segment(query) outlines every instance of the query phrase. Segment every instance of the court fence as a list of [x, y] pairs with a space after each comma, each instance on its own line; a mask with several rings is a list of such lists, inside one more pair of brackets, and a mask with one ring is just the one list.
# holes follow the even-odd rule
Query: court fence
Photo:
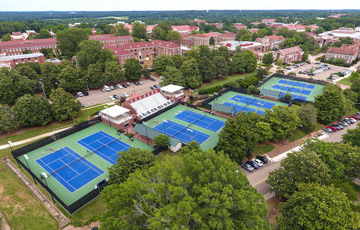
[[100, 116], [91, 120], [73, 127], [61, 132], [54, 136], [45, 138], [25, 146], [11, 151], [12, 155], [18, 164], [19, 168], [23, 168], [28, 173], [29, 173], [36, 183], [40, 184], [52, 197], [54, 201], [56, 200], [65, 210], [71, 214], [75, 213], [77, 211], [82, 207], [95, 198], [100, 194], [100, 189], [95, 189], [91, 191], [73, 203], [69, 205], [65, 204], [47, 185], [43, 180], [39, 178], [39, 175], [34, 174], [29, 167], [17, 158], [24, 155], [27, 153], [47, 145], [57, 140], [89, 127], [102, 121]]
[[226, 88], [225, 89], [220, 91], [220, 92], [213, 96], [207, 99], [202, 102], [202, 106], [211, 110], [212, 109], [212, 105], [210, 103], [217, 98], [230, 91], [239, 92], [237, 93], [247, 94], [247, 89], [245, 89], [239, 88], [231, 86]]
[[173, 104], [165, 108], [154, 113], [149, 116], [146, 117], [142, 119], [138, 122], [136, 123], [142, 124], [142, 123], [152, 119], [161, 114], [179, 105], [180, 104], [179, 100], [178, 102], [176, 102]]

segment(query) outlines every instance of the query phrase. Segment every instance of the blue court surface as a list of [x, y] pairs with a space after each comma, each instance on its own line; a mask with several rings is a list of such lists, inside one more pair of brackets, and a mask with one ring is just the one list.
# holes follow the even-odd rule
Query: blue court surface
[[281, 79], [283, 80], [279, 80], [278, 83], [281, 84], [289, 85], [294, 86], [301, 88], [303, 88], [314, 89], [315, 87], [316, 86], [308, 83], [300, 82], [299, 82], [287, 80]]
[[83, 139], [78, 141], [78, 143], [107, 161], [112, 164], [115, 164], [117, 159], [119, 155], [119, 151], [125, 151], [132, 147], [123, 142], [117, 139], [102, 131], [99, 131]]
[[168, 120], [167, 122], [164, 122], [154, 127], [154, 129], [161, 132], [163, 134], [165, 130], [165, 134], [170, 136], [183, 142], [184, 143], [190, 142], [193, 140], [199, 143], [200, 145], [207, 140], [211, 136], [193, 129], [187, 127]]
[[229, 100], [235, 101], [236, 103], [240, 103], [246, 105], [250, 105], [254, 107], [257, 107], [263, 109], [273, 109], [271, 108], [277, 104], [270, 102], [269, 102], [262, 100], [245, 96], [239, 95], [237, 95], [233, 97]]
[[185, 110], [173, 117], [203, 128], [207, 129], [211, 131], [216, 132], [222, 128], [225, 124], [225, 122], [211, 117], [206, 116], [206, 114], [202, 114], [187, 110]]
[[310, 95], [311, 93], [311, 91], [309, 90], [304, 90], [299, 88], [295, 88], [284, 86], [279, 85], [275, 84], [270, 88], [282, 91], [289, 91], [294, 93], [306, 95]]
[[[307, 100], [307, 97], [305, 96], [303, 96], [292, 94], [292, 100], [297, 99], [305, 101]], [[279, 97], [284, 97], [286, 94], [287, 93], [280, 93]]]
[[35, 161], [43, 168], [59, 182], [72, 193], [91, 181], [104, 173], [103, 171], [81, 156], [69, 148], [65, 147], [55, 152], [40, 158]]
[[260, 110], [256, 110], [252, 108], [246, 107], [248, 105], [238, 105], [230, 102], [226, 102], [222, 105], [224, 105], [234, 108], [234, 113], [237, 113], [241, 111], [246, 112], [244, 113], [252, 112], [256, 113], [260, 115], [264, 115], [265, 113], [264, 111]]

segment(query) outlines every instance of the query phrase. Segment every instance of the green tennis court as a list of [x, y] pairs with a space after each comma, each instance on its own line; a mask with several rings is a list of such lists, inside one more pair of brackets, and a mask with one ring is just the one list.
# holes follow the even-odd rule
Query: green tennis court
[[[101, 122], [87, 128], [42, 147], [30, 152], [26, 154], [29, 158], [26, 162], [24, 156], [19, 156], [18, 160], [27, 165], [34, 174], [39, 178], [42, 172], [47, 172], [48, 178], [45, 180], [49, 187], [66, 205], [70, 205], [95, 189], [95, 185], [104, 180], [108, 177], [108, 168], [112, 166], [112, 164], [97, 154], [88, 155], [83, 161], [88, 161], [87, 165], [94, 165], [93, 168], [98, 168], [100, 173], [97, 175], [91, 175], [95, 178], [87, 179], [86, 184], [82, 184], [71, 190], [64, 185], [65, 183], [55, 176], [53, 176], [48, 172], [52, 170], [46, 167], [48, 166], [52, 166], [51, 163], [46, 164], [41, 164], [37, 163], [42, 159], [47, 157], [56, 158], [56, 154], [64, 148], [71, 149], [74, 155], [84, 156], [88, 154], [88, 149], [77, 142], [87, 137], [100, 131], [132, 147], [137, 147], [143, 149], [153, 150], [153, 147], [148, 145], [145, 143], [134, 138], [130, 142], [128, 137], [122, 134], [120, 140], [116, 129]], [[71, 166], [77, 172], [81, 165], [77, 167]], [[67, 173], [65, 172], [59, 176], [63, 177]], [[66, 163], [65, 159], [61, 161]], [[58, 160], [55, 164], [59, 164]], [[75, 181], [71, 186], [77, 182]], [[66, 161], [71, 162], [72, 160]]]
[[[203, 127], [199, 126], [198, 123], [194, 124], [187, 122], [180, 116], [184, 111], [193, 112], [200, 115], [207, 115], [202, 119], [206, 119], [206, 117], [214, 119], [221, 121], [226, 122], [227, 119], [225, 118], [210, 114], [197, 109], [194, 109], [190, 107], [182, 105], [179, 105], [159, 115], [154, 118], [149, 120], [144, 124], [151, 128], [156, 128], [157, 126], [158, 131], [163, 132], [161, 127], [165, 127], [165, 133], [167, 133], [166, 128], [167, 126], [166, 121], [171, 124], [175, 123], [181, 125], [179, 126], [188, 127], [192, 130], [195, 130], [199, 132], [211, 136], [205, 140], [200, 146], [201, 148], [205, 150], [214, 148], [217, 144], [219, 138], [218, 136], [222, 129], [214, 130], [212, 131], [205, 126]], [[184, 135], [184, 140], [180, 140], [186, 143], [187, 141], [187, 135]], [[184, 131], [185, 134], [188, 132]]]
[[271, 79], [267, 81], [259, 87], [260, 90], [265, 89], [277, 91], [279, 92], [281, 97], [287, 93], [291, 93], [293, 97], [293, 99], [296, 98], [306, 101], [315, 101], [315, 97], [319, 95], [323, 94], [323, 90], [324, 86], [319, 84], [305, 82], [300, 80], [296, 81], [297, 80], [290, 80], [282, 78], [276, 77], [272, 77]]

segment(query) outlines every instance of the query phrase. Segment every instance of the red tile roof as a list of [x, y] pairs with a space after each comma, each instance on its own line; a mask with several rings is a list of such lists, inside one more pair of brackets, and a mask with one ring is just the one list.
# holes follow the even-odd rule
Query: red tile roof
[[263, 38], [269, 38], [269, 41], [274, 42], [272, 41], [284, 40], [286, 39], [282, 36], [272, 35], [270, 36], [266, 36]]
[[353, 49], [344, 48], [330, 47], [327, 52], [327, 54], [330, 53], [334, 54], [349, 55], [353, 56], [357, 55], [358, 51], [359, 50]]
[[19, 36], [23, 33], [19, 32], [12, 32], [12, 35], [15, 36]]
[[274, 22], [277, 20], [275, 19], [265, 19], [261, 20], [261, 22]]
[[296, 53], [302, 52], [301, 48], [299, 46], [295, 46], [295, 47], [288, 48], [280, 50], [280, 52], [281, 52], [285, 55]]
[[117, 39], [133, 39], [133, 37], [129, 35], [130, 36], [116, 36], [113, 34], [106, 34], [104, 35], [91, 35], [89, 36], [89, 40], [97, 40], [101, 41]]
[[225, 33], [218, 36], [220, 37], [234, 37], [235, 38], [236, 37], [236, 33], [230, 32]]
[[169, 41], [155, 40], [150, 43], [156, 46], [171, 48], [180, 48], [180, 46], [174, 43]]

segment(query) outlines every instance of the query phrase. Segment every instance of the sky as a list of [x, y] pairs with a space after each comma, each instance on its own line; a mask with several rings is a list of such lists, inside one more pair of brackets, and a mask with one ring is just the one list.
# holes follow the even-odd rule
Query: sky
[[226, 0], [157, 0], [55, 0], [0, 0], [0, 11], [128, 11], [135, 10], [139, 11], [146, 10], [181, 10], [232, 9], [249, 9], [247, 10], [266, 9], [272, 10], [275, 9], [360, 9], [360, 0], [343, 0], [339, 1], [335, 0], [261, 0], [254, 1]]

